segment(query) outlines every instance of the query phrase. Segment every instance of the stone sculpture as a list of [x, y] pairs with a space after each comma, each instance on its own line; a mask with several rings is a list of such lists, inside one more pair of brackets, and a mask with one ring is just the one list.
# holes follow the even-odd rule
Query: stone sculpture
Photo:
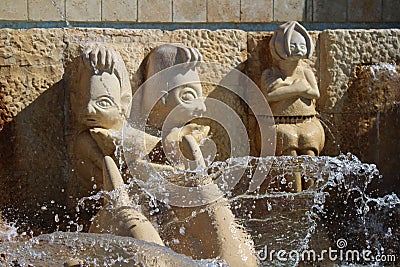
[[[201, 82], [195, 69], [196, 61], [202, 57], [198, 51], [181, 46], [166, 44], [153, 49], [149, 56], [146, 67], [146, 79], [150, 79], [154, 74], [180, 63], [189, 62], [175, 77], [168, 77], [168, 83], [173, 89], [168, 92], [162, 92], [163, 88], [162, 84], [157, 87], [148, 86], [144, 90], [142, 111], [152, 105], [152, 94], [164, 94], [156, 104], [149, 117], [149, 124], [160, 131], [167, 116], [175, 109], [180, 109], [172, 119], [171, 126], [163, 129], [165, 138], [164, 145], [172, 147], [164, 149], [171, 163], [175, 168], [200, 169], [205, 167], [204, 155], [199, 145], [208, 133], [210, 127], [193, 123], [187, 124], [185, 118], [189, 118], [194, 113], [200, 113], [206, 110], [202, 93]], [[176, 237], [180, 242], [170, 242], [170, 246], [175, 251], [197, 258], [208, 258], [219, 257], [225, 260], [232, 266], [255, 266], [257, 262], [252, 250], [252, 241], [236, 222], [233, 214], [226, 199], [221, 198], [209, 204], [192, 208], [173, 207], [171, 210], [173, 221], [163, 228], [163, 232]], [[174, 182], [182, 186], [202, 186], [213, 183], [212, 179], [203, 173], [187, 179], [178, 180], [173, 178]], [[155, 162], [160, 162], [160, 149], [149, 154], [150, 159]], [[181, 160], [183, 155], [194, 162], [193, 167]], [[176, 234], [181, 232], [182, 228], [186, 232], [177, 238]]]
[[[160, 244], [163, 244], [157, 232], [148, 220], [138, 211], [134, 209], [134, 205], [126, 195], [125, 191], [118, 188], [124, 183], [116, 164], [113, 159], [116, 148], [115, 144], [121, 142], [121, 131], [129, 112], [132, 95], [128, 72], [120, 55], [112, 49], [96, 45], [91, 45], [85, 51], [77, 67], [79, 71], [75, 83], [75, 87], [71, 88], [71, 106], [80, 126], [77, 134], [74, 139], [73, 151], [74, 167], [79, 177], [80, 186], [84, 187], [84, 192], [97, 191], [92, 189], [102, 189], [110, 191], [114, 190], [118, 191], [118, 198], [109, 200], [107, 205], [100, 211], [95, 218], [103, 216], [110, 216], [109, 221], [115, 222], [115, 232], [121, 235], [129, 235], [139, 239]], [[148, 143], [154, 143], [157, 138], [141, 133]], [[99, 228], [93, 226], [101, 223], [95, 219], [89, 231], [96, 232]], [[107, 209], [111, 204], [114, 208], [113, 213], [107, 213]], [[129, 134], [139, 134], [133, 128]], [[124, 209], [123, 206], [129, 206], [129, 209]], [[105, 56], [100, 58], [97, 56]]]
[[90, 46], [85, 52], [79, 63], [76, 67], [78, 72], [75, 75], [75, 79], [70, 86], [70, 98], [72, 114], [78, 129], [73, 139], [73, 144], [71, 153], [73, 160], [74, 169], [79, 177], [80, 186], [84, 188], [82, 191], [86, 193], [101, 188], [102, 180], [102, 164], [104, 156], [113, 156], [115, 149], [112, 136], [120, 132], [126, 116], [130, 109], [129, 105], [132, 97], [132, 93], [128, 73], [121, 57], [114, 50], [110, 49], [106, 52], [107, 63], [99, 61], [91, 55], [91, 51], [99, 48]]
[[[195, 113], [199, 114], [205, 111], [205, 107], [200, 80], [194, 67], [201, 61], [201, 54], [195, 49], [173, 44], [166, 44], [152, 50], [148, 58], [145, 72], [146, 80], [163, 70], [181, 63], [188, 63], [175, 76], [167, 76], [165, 83], [157, 83], [155, 87], [145, 83], [140, 107], [134, 106], [131, 116], [140, 116], [150, 109], [147, 131], [142, 139], [137, 135], [138, 131], [133, 130], [131, 145], [139, 148], [130, 155], [128, 164], [134, 165], [135, 172], [131, 175], [145, 182], [154, 172], [167, 174], [165, 178], [181, 186], [189, 186], [193, 187], [212, 184], [213, 180], [203, 172], [188, 173], [185, 178], [179, 175], [174, 175], [174, 170], [198, 170], [206, 167], [203, 153], [200, 144], [208, 134], [210, 127], [187, 122], [186, 118]], [[110, 199], [108, 204], [98, 214], [95, 218], [90, 229], [93, 232], [111, 233], [131, 236], [160, 244], [165, 243], [175, 251], [198, 259], [220, 257], [233, 266], [256, 266], [257, 262], [253, 249], [252, 241], [242, 228], [236, 224], [234, 216], [226, 199], [221, 198], [206, 205], [195, 207], [167, 207], [156, 217], [160, 217], [159, 236], [156, 230], [142, 214], [137, 204], [130, 199], [127, 192], [123, 187], [123, 181], [114, 162], [110, 157], [105, 157], [103, 188], [110, 190], [117, 189], [118, 195], [115, 199]], [[90, 58], [108, 58], [101, 55], [108, 52], [96, 50]], [[174, 88], [169, 91], [164, 91], [163, 84], [167, 84]], [[151, 145], [139, 145], [145, 139]], [[166, 116], [175, 111], [177, 116]], [[169, 126], [164, 125], [167, 118], [170, 122]], [[155, 103], [160, 95], [160, 100]]]
[[[281, 25], [275, 31], [270, 43], [270, 50], [273, 58], [276, 65], [264, 71], [261, 80], [261, 89], [268, 101], [274, 117], [277, 136], [277, 140], [276, 155], [293, 156], [303, 155], [318, 156], [324, 145], [325, 137], [323, 128], [317, 116], [315, 100], [320, 96], [316, 79], [311, 68], [302, 62], [302, 59], [310, 58], [314, 50], [313, 41], [305, 28], [295, 21], [291, 21]], [[300, 173], [296, 173], [292, 190], [297, 191], [301, 191], [309, 186], [305, 181], [301, 181]]]
[[[132, 97], [132, 91], [129, 79], [129, 75], [124, 62], [119, 54], [111, 48], [106, 48], [100, 45], [91, 44], [85, 50], [76, 67], [75, 77], [70, 84], [70, 94], [71, 110], [73, 115], [73, 119], [77, 126], [76, 134], [74, 134], [71, 154], [74, 169], [79, 177], [79, 183], [85, 195], [89, 192], [96, 192], [102, 188], [102, 172], [103, 160], [105, 156], [115, 157], [116, 144], [120, 144], [122, 138], [121, 134], [123, 126], [130, 111], [130, 104]], [[146, 139], [146, 144], [152, 144], [157, 143], [159, 139], [150, 135], [145, 134], [135, 129], [131, 129], [129, 134], [141, 136]]]

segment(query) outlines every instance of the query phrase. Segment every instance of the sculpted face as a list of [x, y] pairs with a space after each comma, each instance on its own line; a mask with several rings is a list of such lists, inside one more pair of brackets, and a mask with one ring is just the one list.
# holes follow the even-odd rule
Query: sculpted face
[[[176, 108], [175, 112], [177, 115], [172, 118], [177, 126], [178, 125], [187, 122], [182, 119], [187, 115], [190, 114], [190, 115], [199, 116], [206, 111], [206, 109], [202, 93], [202, 87], [200, 83], [192, 83], [183, 85], [173, 89], [169, 92], [165, 99], [165, 106], [170, 110]], [[178, 116], [182, 113], [182, 117]]]
[[305, 38], [299, 32], [295, 31], [292, 34], [289, 47], [290, 51], [290, 57], [291, 57], [295, 59], [300, 59], [306, 56], [307, 52], [307, 46]]
[[204, 104], [204, 100], [202, 96], [202, 88], [200, 83], [192, 83], [190, 84], [182, 85], [170, 91], [169, 95], [168, 95], [166, 103], [175, 107], [176, 106], [180, 105], [180, 109], [184, 112], [192, 114], [200, 113], [205, 112], [206, 109]]
[[84, 124], [92, 128], [97, 127], [108, 129], [115, 129], [121, 127], [123, 122], [123, 118], [121, 110], [120, 83], [115, 75], [104, 72], [101, 74], [91, 76], [89, 83], [89, 97], [82, 119]]

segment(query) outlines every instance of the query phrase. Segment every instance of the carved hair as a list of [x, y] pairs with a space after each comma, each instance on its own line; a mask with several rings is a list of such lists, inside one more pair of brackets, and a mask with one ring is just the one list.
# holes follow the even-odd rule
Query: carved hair
[[277, 27], [272, 38], [271, 39], [269, 44], [271, 53], [274, 59], [279, 60], [283, 60], [287, 59], [290, 55], [290, 42], [293, 32], [295, 31], [301, 34], [305, 38], [307, 47], [307, 57], [310, 58], [314, 51], [314, 45], [312, 39], [305, 28], [296, 21], [291, 21], [281, 25]]
[[153, 75], [165, 69], [173, 66], [178, 64], [185, 63], [187, 60], [184, 54], [185, 47], [176, 45], [168, 44], [164, 44], [153, 49], [150, 53], [147, 60], [145, 72], [145, 78], [146, 80]]

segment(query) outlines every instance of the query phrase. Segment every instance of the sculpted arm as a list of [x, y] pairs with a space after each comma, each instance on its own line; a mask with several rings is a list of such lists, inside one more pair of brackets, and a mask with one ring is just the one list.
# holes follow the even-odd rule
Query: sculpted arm
[[320, 97], [320, 95], [316, 79], [314, 73], [309, 69], [305, 69], [304, 72], [305, 77], [308, 83], [308, 90], [306, 91], [302, 94], [302, 97], [310, 99], [315, 99]]
[[273, 68], [272, 69], [268, 69], [263, 73], [261, 83], [262, 88], [268, 101], [273, 102], [280, 101], [289, 98], [297, 96], [302, 96], [303, 93], [309, 89], [305, 82], [299, 79], [295, 79], [292, 77], [286, 77], [286, 79], [282, 79], [281, 75], [279, 75], [277, 69]]

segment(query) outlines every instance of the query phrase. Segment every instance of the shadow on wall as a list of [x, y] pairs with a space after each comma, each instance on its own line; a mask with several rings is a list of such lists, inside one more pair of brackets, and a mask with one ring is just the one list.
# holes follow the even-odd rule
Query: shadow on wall
[[11, 121], [12, 121], [12, 115], [11, 113], [6, 106], [4, 98], [5, 98], [4, 93], [1, 91], [5, 89], [3, 88], [1, 88], [0, 93], [0, 131], [2, 130], [5, 124]]
[[64, 91], [62, 81], [59, 81], [43, 93], [9, 122], [5, 124], [0, 133], [0, 201], [1, 211], [6, 220], [17, 222], [21, 229], [35, 232], [42, 231], [53, 231], [58, 227], [57, 222], [65, 208], [65, 173], [67, 166], [66, 155], [66, 146], [64, 138]]
[[[378, 63], [369, 65], [360, 65], [355, 67], [354, 76], [348, 90], [338, 105], [342, 106], [344, 110], [339, 114], [335, 114], [331, 120], [333, 128], [333, 134], [336, 138], [342, 152], [345, 153], [350, 152], [357, 156], [362, 162], [372, 163], [376, 164], [384, 178], [375, 180], [374, 179], [372, 188], [376, 190], [380, 196], [394, 191], [396, 194], [400, 194], [400, 189], [394, 185], [400, 184], [400, 176], [398, 170], [400, 144], [398, 140], [400, 133], [400, 94], [399, 90], [400, 86], [400, 68], [398, 64], [384, 63]], [[327, 144], [332, 144], [332, 140], [328, 140]], [[329, 148], [325, 151], [329, 154]], [[331, 138], [330, 133], [326, 135]]]

